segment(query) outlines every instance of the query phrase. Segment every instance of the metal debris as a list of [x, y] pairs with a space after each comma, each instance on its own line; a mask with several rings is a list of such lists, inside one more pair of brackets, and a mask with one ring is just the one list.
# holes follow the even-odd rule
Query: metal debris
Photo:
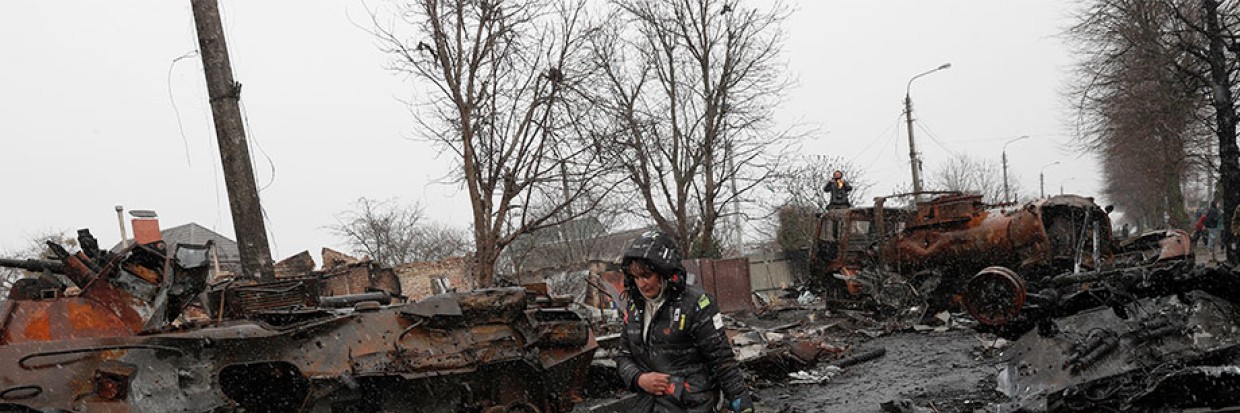
[[[1150, 234], [1132, 242], [1120, 243], [1112, 238], [1108, 209], [1099, 206], [1090, 198], [1064, 194], [1019, 205], [989, 205], [982, 202], [980, 195], [951, 192], [921, 193], [935, 198], [914, 202], [914, 208], [886, 207], [887, 202], [896, 198], [913, 199], [913, 193], [876, 198], [874, 207], [830, 210], [820, 214], [810, 255], [813, 286], [836, 301], [862, 297], [892, 311], [911, 311], [907, 319], [951, 307], [962, 299], [971, 314], [985, 323], [1002, 324], [1014, 317], [1032, 285], [1059, 274], [1104, 271], [1192, 257], [1182, 230]], [[1010, 301], [998, 302], [986, 298], [994, 290]]]
[[[597, 343], [587, 322], [566, 307], [567, 303], [518, 288], [482, 290], [431, 297], [420, 302], [387, 304], [397, 301], [385, 290], [322, 298], [323, 277], [292, 277], [262, 284], [236, 280], [212, 286], [204, 303], [197, 299], [207, 285], [209, 247], [185, 246], [167, 255], [159, 243], [132, 246], [117, 254], [89, 250], [75, 254], [57, 252], [59, 263], [22, 261], [22, 267], [44, 271], [0, 304], [0, 407], [7, 410], [140, 412], [161, 411], [274, 412], [358, 412], [381, 411], [424, 412], [568, 412], [578, 396]], [[194, 321], [180, 316], [189, 312], [205, 313]], [[81, 291], [72, 296], [70, 286]]]
[[1198, 267], [1188, 272], [1145, 274], [1158, 278], [1135, 286], [1126, 295], [1113, 291], [1090, 308], [1040, 322], [1038, 328], [1026, 332], [1011, 345], [1011, 360], [1002, 367], [997, 378], [998, 389], [1011, 400], [998, 408], [1003, 411], [1022, 409], [1029, 411], [1164, 411], [1169, 409], [1239, 407], [1240, 364], [1240, 310], [1233, 300], [1240, 298], [1235, 287], [1202, 290], [1197, 288], [1226, 280], [1233, 284], [1237, 274], [1221, 269], [1206, 269]]

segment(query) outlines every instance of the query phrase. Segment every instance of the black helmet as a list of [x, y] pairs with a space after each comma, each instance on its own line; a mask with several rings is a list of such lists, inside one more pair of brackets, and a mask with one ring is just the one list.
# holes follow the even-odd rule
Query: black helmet
[[621, 264], [626, 274], [630, 263], [634, 260], [639, 259], [647, 261], [656, 272], [666, 277], [685, 272], [680, 256], [675, 243], [671, 237], [661, 232], [653, 231], [648, 231], [637, 237], [625, 251], [623, 255]]

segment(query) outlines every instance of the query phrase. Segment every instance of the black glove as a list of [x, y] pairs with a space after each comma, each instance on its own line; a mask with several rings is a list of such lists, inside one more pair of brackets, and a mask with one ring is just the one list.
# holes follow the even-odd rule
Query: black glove
[[750, 395], [746, 394], [731, 401], [729, 406], [733, 412], [740, 413], [754, 413], [754, 408], [753, 401]]

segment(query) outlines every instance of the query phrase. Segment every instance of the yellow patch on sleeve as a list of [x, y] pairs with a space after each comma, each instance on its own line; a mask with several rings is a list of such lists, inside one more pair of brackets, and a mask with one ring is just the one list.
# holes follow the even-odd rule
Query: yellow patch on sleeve
[[698, 305], [700, 309], [704, 309], [711, 304], [711, 300], [706, 294], [702, 294], [704, 295], [701, 295], [698, 301]]
[[679, 330], [684, 330], [685, 328], [686, 317], [685, 315], [681, 315], [679, 323]]

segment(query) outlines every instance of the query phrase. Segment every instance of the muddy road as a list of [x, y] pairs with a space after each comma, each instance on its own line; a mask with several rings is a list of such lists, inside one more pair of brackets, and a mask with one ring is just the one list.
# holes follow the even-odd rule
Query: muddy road
[[975, 332], [958, 330], [940, 333], [903, 332], [876, 338], [856, 345], [855, 353], [880, 348], [886, 348], [886, 356], [846, 369], [825, 384], [780, 384], [756, 390], [765, 411], [778, 412], [882, 412], [881, 403], [909, 398], [916, 406], [936, 408], [939, 412], [972, 412], [999, 398], [994, 389], [997, 355], [982, 355], [982, 343]]
[[[860, 336], [849, 337], [852, 355], [880, 348], [886, 349], [886, 354], [879, 358], [849, 367], [823, 384], [791, 384], [786, 381], [774, 383], [759, 383], [754, 389], [760, 400], [757, 404], [758, 412], [805, 413], [830, 412], [882, 412], [882, 404], [893, 401], [906, 400], [916, 406], [943, 412], [972, 412], [1000, 399], [1000, 395], [994, 391], [996, 367], [1001, 358], [997, 351], [984, 352], [980, 336], [971, 330], [953, 330], [945, 332], [899, 332], [871, 339]], [[574, 412], [626, 412], [624, 401], [594, 399], [578, 405]]]

